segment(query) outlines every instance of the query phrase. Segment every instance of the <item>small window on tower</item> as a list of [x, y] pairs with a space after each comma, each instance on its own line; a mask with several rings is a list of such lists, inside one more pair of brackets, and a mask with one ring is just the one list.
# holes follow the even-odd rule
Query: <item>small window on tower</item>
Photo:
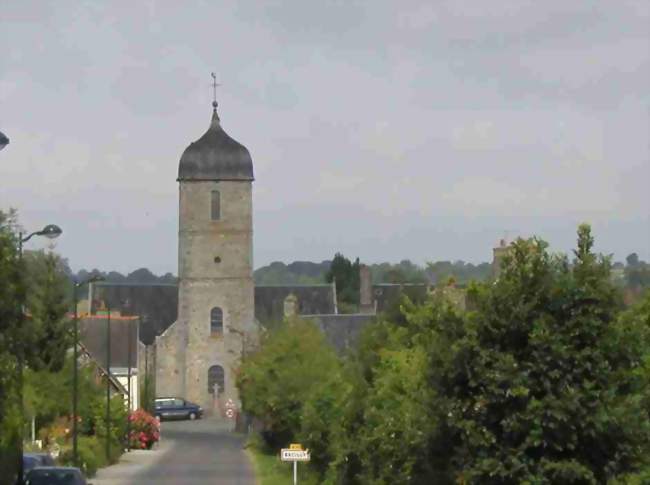
[[211, 219], [215, 221], [220, 219], [220, 192], [215, 190], [211, 192]]
[[211, 311], [210, 316], [210, 320], [211, 336], [215, 336], [218, 337], [222, 336], [223, 332], [223, 314], [222, 309], [218, 307], [214, 307]]

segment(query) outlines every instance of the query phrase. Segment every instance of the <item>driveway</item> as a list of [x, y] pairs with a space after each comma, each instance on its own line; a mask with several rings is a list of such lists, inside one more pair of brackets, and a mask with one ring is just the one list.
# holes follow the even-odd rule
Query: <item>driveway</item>
[[161, 444], [158, 450], [127, 453], [122, 457], [119, 464], [101, 470], [91, 481], [94, 485], [147, 485], [151, 484], [188, 485], [255, 485], [254, 471], [243, 449], [244, 437], [229, 431], [229, 425], [218, 420], [206, 419], [194, 421], [171, 421], [162, 423]]

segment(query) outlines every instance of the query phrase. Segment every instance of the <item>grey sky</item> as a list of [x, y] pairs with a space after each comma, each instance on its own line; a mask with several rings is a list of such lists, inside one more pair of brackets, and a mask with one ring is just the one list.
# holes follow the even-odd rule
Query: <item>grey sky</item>
[[592, 221], [599, 249], [622, 259], [633, 250], [650, 259], [650, 1], [406, 1], [328, 2], [324, 1], [84, 2], [4, 1], [0, 10], [0, 128], [12, 141], [0, 154], [0, 208], [16, 207], [29, 230], [54, 221], [65, 229], [57, 247], [75, 269], [96, 267], [127, 272], [145, 265], [157, 273], [177, 270], [177, 163], [184, 148], [207, 129], [211, 107], [210, 71], [215, 70], [222, 85], [218, 93], [222, 123], [227, 132], [250, 149], [255, 166], [255, 267], [277, 260], [323, 260], [339, 251], [367, 262], [440, 259], [489, 260], [492, 246], [507, 230], [510, 236], [538, 234], [559, 250], [571, 249], [579, 221]]

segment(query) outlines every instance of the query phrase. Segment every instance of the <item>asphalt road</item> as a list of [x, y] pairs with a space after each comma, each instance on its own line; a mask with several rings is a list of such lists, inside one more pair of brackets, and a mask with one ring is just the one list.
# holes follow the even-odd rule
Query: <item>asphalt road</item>
[[125, 485], [151, 485], [155, 484], [170, 485], [255, 485], [253, 468], [243, 449], [244, 437], [230, 432], [225, 424], [218, 421], [205, 419], [194, 421], [177, 421], [163, 422], [161, 448], [154, 460], [139, 467], [119, 465], [107, 469], [99, 473], [97, 479], [91, 479], [91, 483]]

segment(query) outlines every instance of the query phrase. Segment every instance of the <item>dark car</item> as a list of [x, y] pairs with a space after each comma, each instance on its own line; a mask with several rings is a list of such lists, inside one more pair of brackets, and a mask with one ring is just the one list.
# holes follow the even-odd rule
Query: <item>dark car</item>
[[188, 419], [192, 420], [200, 418], [203, 416], [203, 409], [198, 405], [185, 400], [181, 398], [171, 397], [166, 398], [156, 398], [155, 403], [155, 416], [161, 420], [178, 419]]
[[25, 475], [32, 469], [36, 467], [55, 466], [54, 459], [47, 453], [23, 453], [23, 472]]
[[93, 485], [88, 483], [79, 468], [69, 467], [37, 467], [30, 470], [26, 475], [25, 485]]

